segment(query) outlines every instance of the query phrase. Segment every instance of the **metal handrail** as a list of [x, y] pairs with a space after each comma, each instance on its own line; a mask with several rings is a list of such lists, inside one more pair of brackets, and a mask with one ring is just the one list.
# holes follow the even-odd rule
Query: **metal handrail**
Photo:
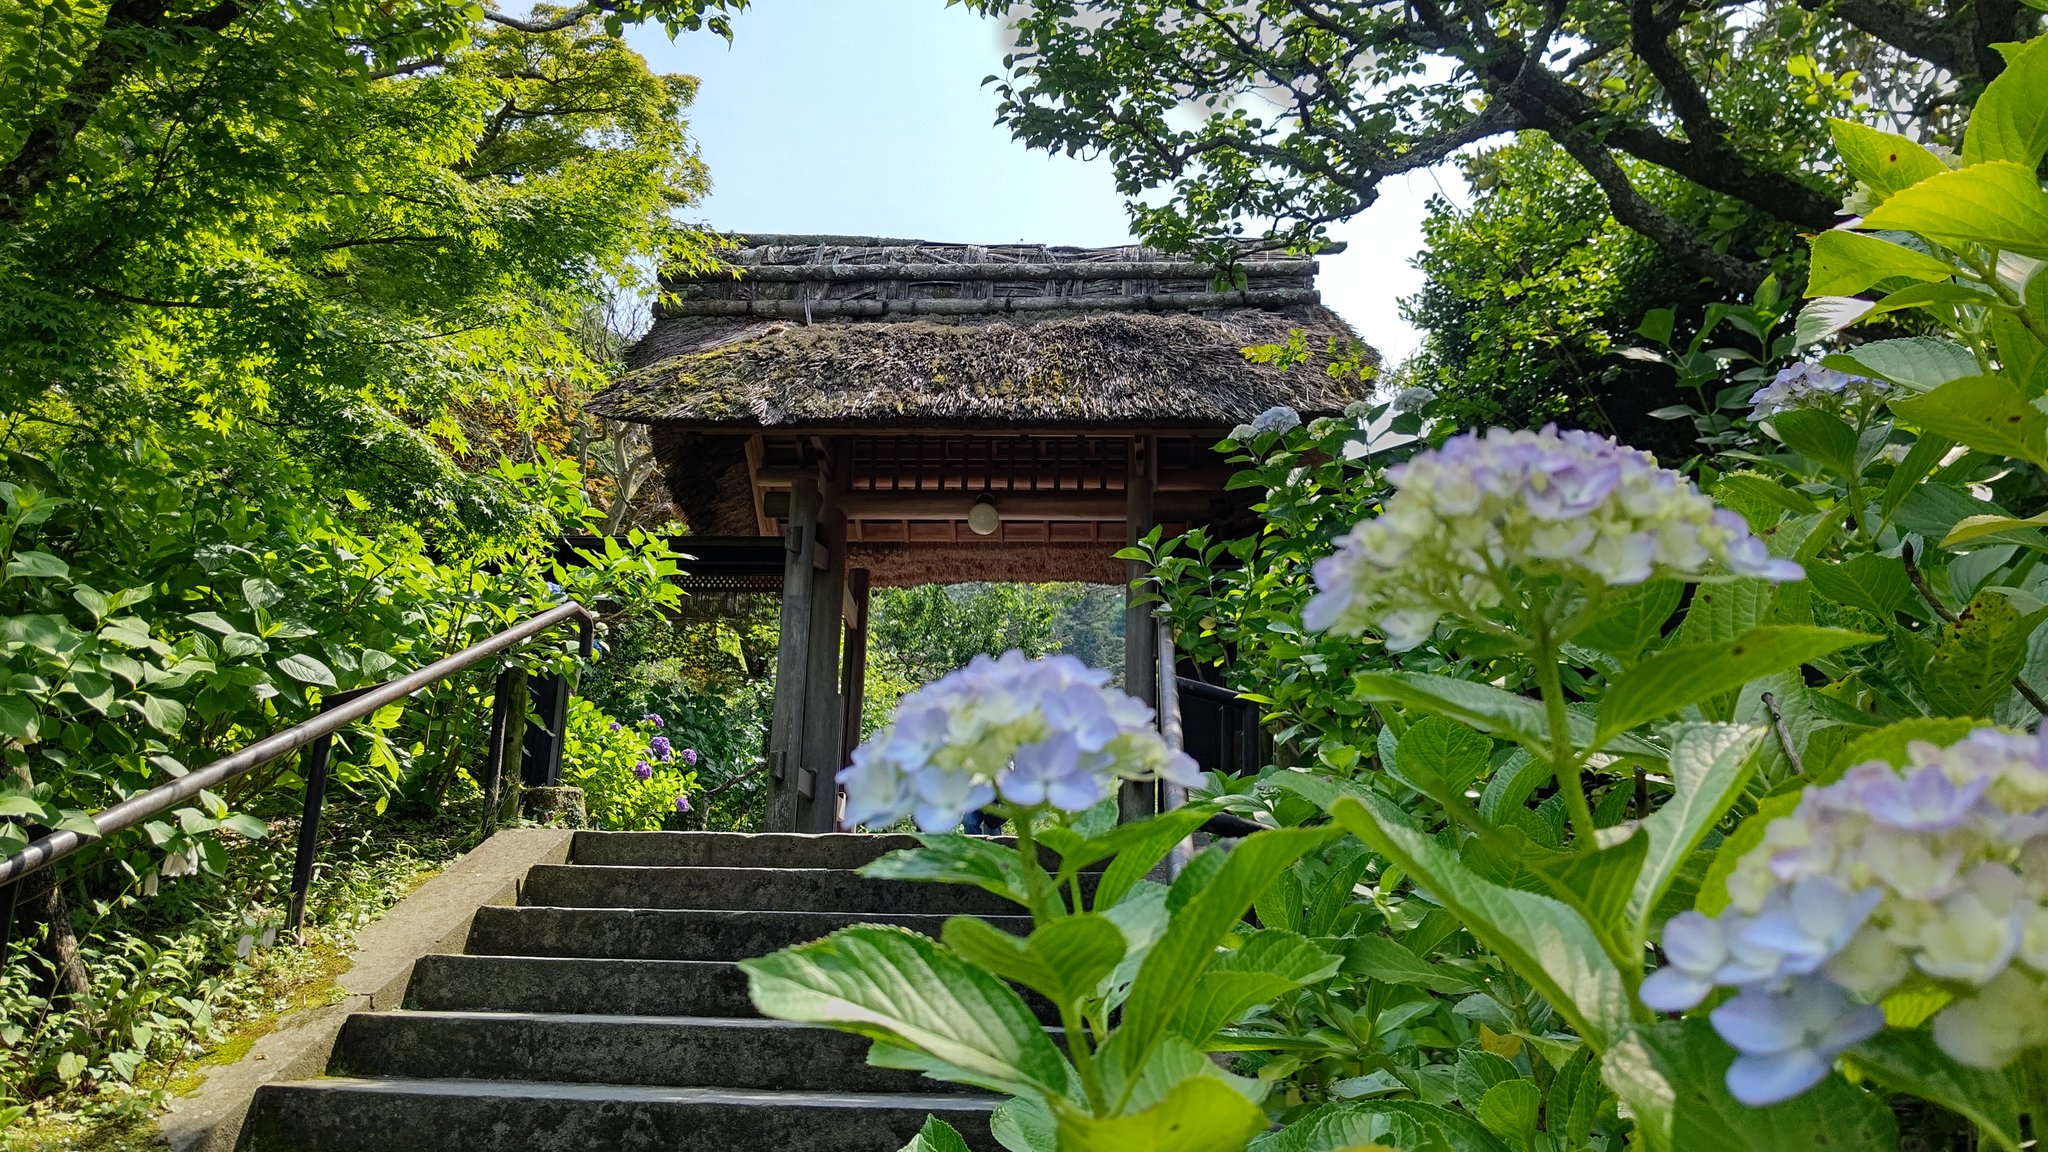
[[[587, 660], [593, 652], [593, 615], [579, 603], [571, 601], [545, 611], [404, 676], [377, 685], [329, 695], [319, 716], [271, 735], [163, 785], [140, 792], [93, 815], [94, 835], [63, 829], [38, 838], [0, 862], [0, 890], [7, 891], [0, 940], [11, 926], [14, 883], [93, 842], [146, 821], [199, 794], [293, 751], [318, 743], [308, 775], [308, 824], [317, 827], [320, 794], [324, 792], [326, 748], [336, 733], [394, 703], [572, 619], [578, 624], [581, 655]], [[306, 848], [308, 827], [302, 826], [299, 876], [294, 877], [293, 928], [303, 912], [305, 882], [310, 881], [310, 861]], [[501, 764], [505, 741], [504, 716], [496, 715], [492, 740], [493, 769]], [[495, 792], [497, 772], [491, 772], [490, 790]], [[503, 714], [507, 702], [500, 699], [495, 710]]]

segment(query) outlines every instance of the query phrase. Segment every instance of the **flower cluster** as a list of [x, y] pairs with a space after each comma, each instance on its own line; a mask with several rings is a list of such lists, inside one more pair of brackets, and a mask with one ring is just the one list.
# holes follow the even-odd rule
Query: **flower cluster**
[[957, 826], [965, 814], [1001, 799], [1016, 806], [1048, 805], [1067, 812], [1080, 812], [1107, 798], [1114, 780], [1163, 778], [1191, 785], [1199, 780], [1198, 768], [1185, 754], [1169, 749], [1152, 726], [1153, 711], [1137, 700], [1107, 687], [1110, 675], [1065, 655], [1033, 660], [1013, 650], [996, 659], [985, 656], [903, 698], [893, 722], [862, 745], [837, 778], [847, 791], [846, 825], [884, 826], [910, 814], [926, 832]]
[[654, 773], [654, 768], [646, 759], [639, 759], [635, 764], [632, 770], [635, 777], [640, 780], [645, 781], [651, 779]]
[[1815, 408], [1837, 413], [1859, 407], [1890, 395], [1893, 390], [1883, 381], [1802, 362], [1785, 368], [1751, 397], [1751, 421], [1759, 421], [1789, 410]]
[[692, 767], [696, 766], [700, 760], [699, 753], [693, 748], [686, 747], [678, 751], [675, 755], [686, 765]]
[[650, 739], [648, 746], [648, 754], [656, 759], [664, 761], [671, 759], [674, 753], [673, 745], [667, 736], [657, 735]]
[[1933, 1019], [1933, 1037], [1944, 1052], [1964, 1064], [1995, 1069], [2048, 1042], [2048, 739], [1981, 727], [1947, 749], [1915, 741], [1903, 772], [1878, 761], [1856, 766], [1834, 784], [1807, 790], [1796, 811], [1767, 825], [1762, 843], [1739, 860], [1727, 883], [1731, 904], [1717, 919], [1686, 912], [1666, 925], [1664, 947], [1668, 964], [1645, 979], [1640, 996], [1653, 1009], [1678, 1012], [1695, 1006], [1718, 986], [1740, 990], [1710, 1016], [1717, 1030], [1740, 1054], [1728, 1074], [1729, 1088], [1744, 1103], [1764, 1104], [1798, 1095], [1825, 1076], [1839, 1053], [1885, 1026], [1878, 1002], [1896, 990], [1929, 990], [1949, 998]]
[[1783, 581], [1801, 577], [1798, 565], [1773, 557], [1737, 514], [1718, 507], [1680, 474], [1657, 466], [1653, 457], [1594, 434], [1546, 427], [1540, 432], [1498, 430], [1461, 435], [1388, 471], [1387, 480], [1397, 488], [1379, 517], [1359, 523], [1314, 570], [1318, 593], [1305, 608], [1304, 621], [1313, 630], [1380, 631], [1393, 651], [1407, 650], [1427, 641], [1439, 619], [1447, 613], [1478, 614], [1502, 604], [1515, 576], [1561, 575], [1604, 585], [1630, 585], [1655, 577], [1708, 578], [1720, 573]]
[[1271, 433], [1284, 433], [1301, 426], [1302, 422], [1300, 415], [1295, 409], [1285, 406], [1275, 406], [1262, 412], [1249, 423], [1236, 426], [1230, 434], [1233, 440], [1252, 440], [1259, 436]]
[[677, 795], [674, 799], [674, 808], [677, 813], [686, 813], [691, 811], [691, 803], [687, 794], [683, 793]]
[[665, 727], [665, 722], [662, 716], [657, 713], [649, 713], [643, 715], [642, 722], [650, 724], [657, 728]]

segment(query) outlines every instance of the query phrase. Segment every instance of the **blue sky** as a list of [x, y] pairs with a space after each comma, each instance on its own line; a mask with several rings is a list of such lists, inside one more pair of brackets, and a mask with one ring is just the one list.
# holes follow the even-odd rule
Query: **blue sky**
[[[1038, 242], [1105, 246], [1129, 241], [1128, 222], [1107, 165], [1028, 150], [993, 123], [995, 98], [980, 82], [1001, 67], [1000, 27], [940, 0], [759, 0], [736, 18], [733, 47], [706, 33], [669, 41], [657, 27], [637, 28], [632, 40], [658, 71], [693, 73], [704, 82], [691, 121], [715, 184], [701, 215], [713, 226], [734, 230], [849, 233], [961, 242]], [[1412, 351], [1417, 335], [1397, 314], [1395, 302], [1421, 282], [1407, 261], [1419, 247], [1424, 200], [1439, 190], [1461, 191], [1454, 175], [1426, 173], [1387, 182], [1380, 203], [1335, 233], [1350, 249], [1324, 259], [1323, 298], [1392, 361]]]

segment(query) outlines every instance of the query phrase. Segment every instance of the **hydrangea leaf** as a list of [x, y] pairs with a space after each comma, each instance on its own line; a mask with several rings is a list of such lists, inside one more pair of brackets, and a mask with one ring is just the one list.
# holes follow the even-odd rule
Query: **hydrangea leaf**
[[1283, 1129], [1254, 1140], [1247, 1152], [1364, 1152], [1377, 1148], [1449, 1150], [1453, 1152], [1509, 1152], [1508, 1147], [1472, 1118], [1434, 1104], [1413, 1100], [1353, 1100], [1326, 1104], [1307, 1113]]
[[2022, 45], [2008, 55], [2005, 68], [1987, 86], [1977, 102], [1967, 126], [1961, 153], [1966, 166], [1992, 161], [2011, 161], [2033, 169], [2048, 152], [2048, 41], [2036, 39]]
[[1027, 1097], [1012, 1098], [997, 1108], [990, 1118], [991, 1135], [1010, 1152], [1057, 1152], [1056, 1122], [1051, 1111], [1043, 1101]]
[[1269, 830], [1248, 838], [1226, 856], [1216, 874], [1175, 913], [1164, 935], [1147, 951], [1124, 1005], [1118, 1037], [1126, 1042], [1121, 1050], [1126, 1069], [1149, 1059], [1153, 1047], [1165, 1039], [1188, 1006], [1188, 993], [1216, 959], [1218, 946], [1240, 920], [1256, 898], [1283, 870], [1336, 835], [1334, 828]]
[[[1647, 646], [1661, 637], [1663, 629], [1683, 597], [1684, 585], [1675, 580], [1653, 579], [1636, 585], [1608, 590], [1603, 596], [1598, 614], [1591, 623], [1574, 638], [1577, 643], [1630, 662]], [[1784, 491], [1781, 485], [1771, 481], [1772, 490]]]
[[1057, 1110], [1057, 1144], [1061, 1152], [1238, 1152], [1269, 1124], [1264, 1109], [1217, 1076], [1195, 1075], [1179, 1083], [1153, 1105], [1133, 1114], [1099, 1119], [1071, 1107]]
[[[1421, 673], [1395, 672], [1367, 672], [1354, 676], [1354, 688], [1362, 698], [1378, 703], [1393, 703], [1443, 716], [1547, 754], [1549, 747], [1549, 725], [1541, 702], [1486, 684]], [[1614, 740], [1610, 750], [1662, 761], [1664, 752], [1649, 743], [1624, 736]], [[1595, 740], [1594, 718], [1571, 711], [1567, 722], [1573, 742], [1583, 745]]]
[[917, 1135], [899, 1151], [901, 1152], [969, 1152], [969, 1147], [958, 1131], [935, 1116], [928, 1115], [925, 1123]]
[[1002, 977], [1035, 989], [1055, 1003], [1069, 1003], [1095, 994], [1098, 985], [1125, 958], [1127, 943], [1122, 930], [1102, 916], [1083, 914], [1059, 918], [1036, 929], [1029, 937], [1020, 939], [973, 917], [950, 917], [943, 928], [944, 943], [962, 956]]
[[1947, 340], [1928, 337], [1904, 337], [1876, 341], [1824, 358], [1824, 365], [1846, 371], [1874, 375], [1917, 392], [1927, 392], [1952, 380], [1980, 373], [1983, 367], [1968, 348]]
[[1940, 172], [1895, 193], [1865, 215], [1860, 226], [1867, 230], [1899, 230], [1913, 233], [1951, 248], [1977, 245], [2036, 258], [2048, 258], [2048, 193], [2043, 192], [2031, 165], [2004, 160], [1989, 160], [1957, 170]]
[[1459, 916], [1466, 928], [1539, 991], [1582, 1037], [1601, 1050], [1615, 1042], [1631, 1023], [1631, 1005], [1622, 974], [1608, 957], [1591, 925], [1572, 907], [1547, 896], [1505, 888], [1482, 879], [1433, 837], [1408, 826], [1404, 814], [1384, 797], [1340, 797], [1330, 809], [1334, 820], [1409, 874], [1443, 906]]
[[1603, 745], [1622, 732], [1731, 691], [1756, 678], [1804, 664], [1844, 648], [1873, 642], [1880, 637], [1844, 629], [1791, 625], [1767, 625], [1751, 629], [1730, 643], [1686, 644], [1662, 651], [1613, 682], [1599, 705], [1596, 743]]
[[1958, 615], [1957, 623], [1944, 625], [1933, 647], [1933, 655], [1920, 673], [1920, 686], [1929, 704], [1941, 715], [1985, 718], [2012, 692], [2012, 680], [2025, 664], [2030, 634], [2040, 622], [2040, 612], [2023, 616], [2009, 598], [1986, 590], [1975, 597]]
[[1673, 797], [1641, 823], [1649, 849], [1626, 906], [1634, 943], [1646, 939], [1650, 918], [1689, 855], [1741, 795], [1755, 767], [1754, 754], [1763, 737], [1763, 728], [1749, 725], [1689, 725], [1677, 736], [1669, 763], [1673, 788]]
[[1808, 567], [1808, 577], [1814, 588], [1829, 600], [1866, 611], [1882, 620], [1891, 620], [1897, 612], [1914, 602], [1915, 594], [1903, 566], [1897, 559], [1864, 552], [1839, 563], [1816, 563]]
[[1393, 939], [1378, 935], [1356, 936], [1344, 942], [1346, 952], [1341, 970], [1381, 984], [1414, 985], [1447, 995], [1459, 995], [1474, 992], [1475, 986], [1456, 969], [1429, 962]]
[[1602, 1059], [1603, 1077], [1628, 1105], [1637, 1122], [1637, 1140], [1647, 1152], [1894, 1152], [1900, 1144], [1895, 1119], [1882, 1099], [1852, 1086], [1835, 1073], [1800, 1097], [1767, 1107], [1750, 1107], [1737, 1102], [1725, 1089], [1724, 1076], [1735, 1055], [1702, 1017], [1636, 1028]]
[[2014, 457], [2048, 468], [2048, 416], [2032, 405], [2017, 385], [2002, 376], [1976, 375], [1951, 381], [1926, 394], [1892, 400], [1889, 406], [1902, 420], [1923, 430], [1996, 455]]
[[2018, 1068], [1992, 1072], [1963, 1065], [1943, 1054], [1926, 1031], [1887, 1030], [1856, 1047], [1848, 1054], [1853, 1065], [1889, 1088], [1935, 1102], [1966, 1118], [2004, 1152], [2019, 1152], [2022, 1137], [2019, 1118], [2022, 1107]]
[[901, 928], [865, 924], [836, 932], [825, 939], [739, 963], [749, 979], [750, 997], [765, 1016], [830, 1026], [927, 1054], [956, 1068], [961, 1082], [1008, 1094], [1064, 1095], [1073, 1081], [1072, 1068], [1017, 993], [991, 974], [967, 962], [930, 939]]
[[1865, 233], [1831, 230], [1816, 235], [1811, 246], [1813, 264], [1806, 293], [1815, 296], [1853, 296], [1887, 280], [1943, 281], [1955, 275], [1956, 270], [1945, 262], [1923, 252]]
[[1770, 418], [1770, 426], [1785, 446], [1827, 468], [1837, 476], [1846, 480], [1857, 475], [1858, 436], [1855, 429], [1833, 414], [1816, 409], [1796, 409], [1778, 413]]
[[1189, 992], [1189, 1002], [1174, 1028], [1190, 1042], [1200, 1045], [1252, 1007], [1269, 1002], [1286, 993], [1329, 978], [1338, 971], [1343, 959], [1296, 933], [1268, 927], [1244, 939], [1237, 948], [1220, 956]]
[[1489, 770], [1492, 741], [1467, 726], [1441, 717], [1424, 717], [1398, 738], [1394, 761], [1387, 767], [1403, 782], [1430, 796], [1458, 795]]
[[1515, 1147], [1531, 1147], [1536, 1132], [1542, 1103], [1542, 1092], [1533, 1081], [1519, 1078], [1493, 1085], [1480, 1100], [1477, 1110], [1478, 1118], [1489, 1130]]
[[864, 877], [891, 880], [971, 885], [1026, 906], [1030, 902], [1016, 852], [1000, 843], [955, 832], [922, 835], [923, 847], [890, 852], [862, 866], [857, 872]]
[[1830, 119], [1830, 133], [1837, 151], [1852, 177], [1866, 186], [1876, 201], [1881, 202], [1894, 193], [1949, 170], [1946, 164], [1922, 145], [1904, 136], [1879, 130], [1863, 124], [1841, 119]]

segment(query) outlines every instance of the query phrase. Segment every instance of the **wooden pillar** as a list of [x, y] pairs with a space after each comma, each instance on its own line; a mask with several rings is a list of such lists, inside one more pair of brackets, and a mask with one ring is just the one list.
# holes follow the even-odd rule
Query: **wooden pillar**
[[784, 538], [786, 551], [777, 663], [777, 676], [771, 722], [769, 766], [776, 786], [766, 827], [774, 832], [799, 830], [799, 785], [810, 656], [811, 620], [815, 586], [816, 529], [821, 500], [819, 485], [809, 478], [794, 481]]
[[[1139, 592], [1134, 583], [1147, 575], [1147, 567], [1138, 561], [1126, 561], [1126, 584], [1124, 690], [1156, 708], [1159, 704], [1157, 674], [1157, 636], [1151, 604], [1137, 604]], [[1126, 545], [1136, 545], [1153, 526], [1158, 478], [1157, 438], [1133, 436], [1129, 441], [1126, 476]], [[1153, 814], [1159, 809], [1156, 784], [1126, 782], [1120, 790], [1120, 816], [1125, 822]]]
[[817, 533], [823, 567], [814, 569], [813, 593], [810, 604], [806, 698], [797, 781], [798, 832], [828, 832], [836, 829], [838, 813], [836, 779], [842, 747], [840, 684], [841, 621], [846, 575], [846, 518], [828, 489], [822, 506]]
[[868, 648], [868, 621], [871, 573], [864, 569], [849, 569], [847, 583], [847, 605], [841, 694], [842, 706], [842, 733], [841, 764], [850, 763], [852, 752], [860, 742], [864, 703]]

